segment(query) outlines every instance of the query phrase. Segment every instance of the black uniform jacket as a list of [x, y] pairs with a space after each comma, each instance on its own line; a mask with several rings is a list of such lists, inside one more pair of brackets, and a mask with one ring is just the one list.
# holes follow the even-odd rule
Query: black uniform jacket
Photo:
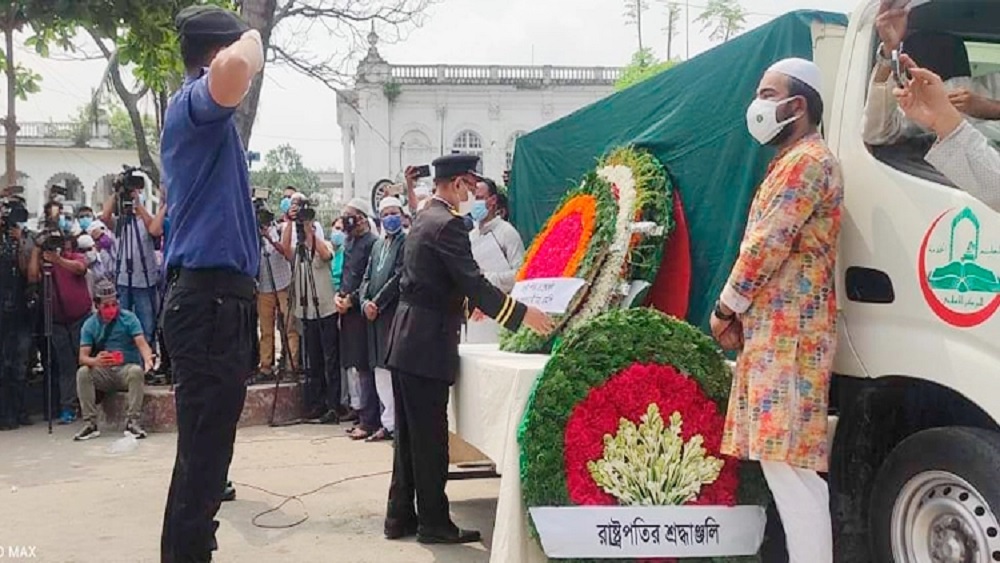
[[406, 241], [400, 286], [401, 296], [391, 327], [388, 345], [387, 363], [390, 368], [414, 375], [442, 380], [453, 383], [458, 372], [459, 362], [458, 350], [461, 327], [467, 313], [477, 308], [509, 330], [515, 330], [520, 326], [527, 308], [491, 284], [483, 277], [472, 255], [468, 230], [462, 218], [445, 202], [435, 198], [417, 215]]

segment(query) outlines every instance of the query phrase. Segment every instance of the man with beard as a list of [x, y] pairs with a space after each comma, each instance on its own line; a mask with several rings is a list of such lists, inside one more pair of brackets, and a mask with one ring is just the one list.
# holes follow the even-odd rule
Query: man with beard
[[261, 37], [234, 13], [217, 7], [197, 5], [185, 8], [176, 17], [185, 72], [184, 83], [170, 101], [164, 120], [161, 152], [166, 190], [170, 195], [171, 231], [166, 252], [169, 281], [162, 322], [164, 342], [172, 361], [178, 427], [177, 454], [165, 512], [161, 544], [161, 562], [209, 562], [216, 547], [214, 516], [218, 511], [232, 455], [236, 429], [246, 395], [245, 381], [255, 367], [255, 290], [260, 258], [258, 226], [251, 198], [247, 158], [233, 116], [264, 62]]
[[427, 544], [454, 544], [480, 541], [480, 532], [460, 529], [451, 520], [445, 491], [448, 469], [448, 431], [447, 408], [450, 387], [455, 381], [459, 365], [459, 340], [463, 319], [471, 310], [478, 309], [508, 330], [515, 330], [523, 324], [542, 334], [552, 332], [552, 320], [542, 311], [518, 302], [489, 283], [477, 266], [472, 254], [468, 232], [463, 218], [479, 177], [475, 171], [479, 157], [459, 154], [435, 159], [435, 194], [423, 211], [417, 214], [406, 243], [400, 285], [400, 299], [390, 330], [387, 352], [387, 363], [392, 372], [395, 408], [394, 465], [384, 529], [386, 539], [395, 539], [416, 535], [419, 542]]
[[726, 350], [741, 350], [734, 375], [721, 453], [760, 462], [785, 527], [790, 563], [832, 563], [832, 535], [827, 484], [817, 473], [828, 470], [827, 420], [828, 392], [836, 341], [835, 263], [841, 220], [843, 185], [840, 165], [817, 131], [823, 115], [819, 67], [803, 59], [787, 59], [774, 64], [761, 79], [756, 98], [747, 111], [748, 131], [759, 142], [779, 149], [753, 201], [740, 252], [711, 319], [712, 332]]
[[366, 439], [380, 428], [379, 413], [379, 403], [374, 376], [369, 364], [368, 335], [368, 322], [361, 309], [362, 302], [360, 292], [372, 250], [378, 238], [371, 231], [369, 219], [372, 215], [370, 204], [363, 198], [354, 198], [345, 207], [342, 219], [347, 239], [344, 252], [341, 286], [336, 301], [341, 317], [340, 345], [341, 349], [341, 365], [344, 370], [354, 370], [360, 387], [360, 409], [358, 426], [349, 430], [348, 434], [355, 439]]

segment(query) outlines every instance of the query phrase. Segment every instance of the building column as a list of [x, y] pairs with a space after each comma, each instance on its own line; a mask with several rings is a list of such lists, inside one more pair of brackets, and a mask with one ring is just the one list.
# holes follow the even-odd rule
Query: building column
[[353, 128], [348, 128], [342, 132], [344, 133], [342, 139], [343, 153], [343, 192], [345, 201], [355, 197], [354, 180], [354, 166], [351, 155], [351, 146], [353, 142]]

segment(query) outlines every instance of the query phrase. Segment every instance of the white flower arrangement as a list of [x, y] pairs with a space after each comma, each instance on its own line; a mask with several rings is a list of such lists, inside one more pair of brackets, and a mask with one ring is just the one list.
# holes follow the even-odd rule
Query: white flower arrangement
[[647, 413], [641, 417], [639, 426], [623, 418], [615, 436], [605, 435], [603, 458], [588, 463], [589, 472], [599, 486], [623, 505], [640, 505], [647, 506], [682, 505], [697, 498], [703, 486], [716, 482], [725, 462], [707, 454], [702, 435], [693, 436], [686, 444], [682, 436], [682, 416], [677, 412], [671, 414], [669, 428], [665, 424], [656, 403], [649, 405]]
[[585, 304], [569, 323], [570, 329], [609, 309], [614, 299], [621, 296], [620, 285], [622, 281], [621, 274], [628, 258], [637, 199], [636, 183], [630, 168], [622, 165], [604, 167], [597, 171], [598, 176], [618, 189], [618, 213], [616, 218], [615, 233], [607, 258], [593, 283]]

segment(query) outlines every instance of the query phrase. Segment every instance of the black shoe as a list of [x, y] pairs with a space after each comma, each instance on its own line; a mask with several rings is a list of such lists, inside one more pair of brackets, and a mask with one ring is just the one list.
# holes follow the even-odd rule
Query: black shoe
[[418, 534], [418, 527], [416, 523], [405, 524], [401, 525], [391, 525], [387, 523], [384, 527], [384, 537], [388, 540], [396, 540], [414, 536]]
[[347, 413], [339, 418], [341, 422], [355, 422], [359, 421], [359, 415], [357, 411], [353, 409], [348, 409]]
[[319, 408], [317, 409], [313, 409], [309, 411], [302, 416], [302, 419], [308, 421], [317, 421], [323, 417], [327, 412], [323, 409]]
[[319, 424], [336, 425], [340, 423], [340, 419], [336, 412], [332, 410], [330, 410], [317, 419]]
[[73, 437], [74, 441], [85, 441], [99, 437], [101, 434], [96, 424], [92, 422], [86, 422], [83, 428]]
[[425, 544], [458, 544], [473, 543], [481, 541], [481, 535], [479, 531], [472, 530], [456, 529], [456, 530], [445, 534], [431, 533], [417, 533], [417, 539], [418, 543]]
[[234, 501], [236, 498], [236, 490], [231, 481], [227, 481], [226, 485], [223, 491], [221, 499], [223, 503], [224, 502]]

